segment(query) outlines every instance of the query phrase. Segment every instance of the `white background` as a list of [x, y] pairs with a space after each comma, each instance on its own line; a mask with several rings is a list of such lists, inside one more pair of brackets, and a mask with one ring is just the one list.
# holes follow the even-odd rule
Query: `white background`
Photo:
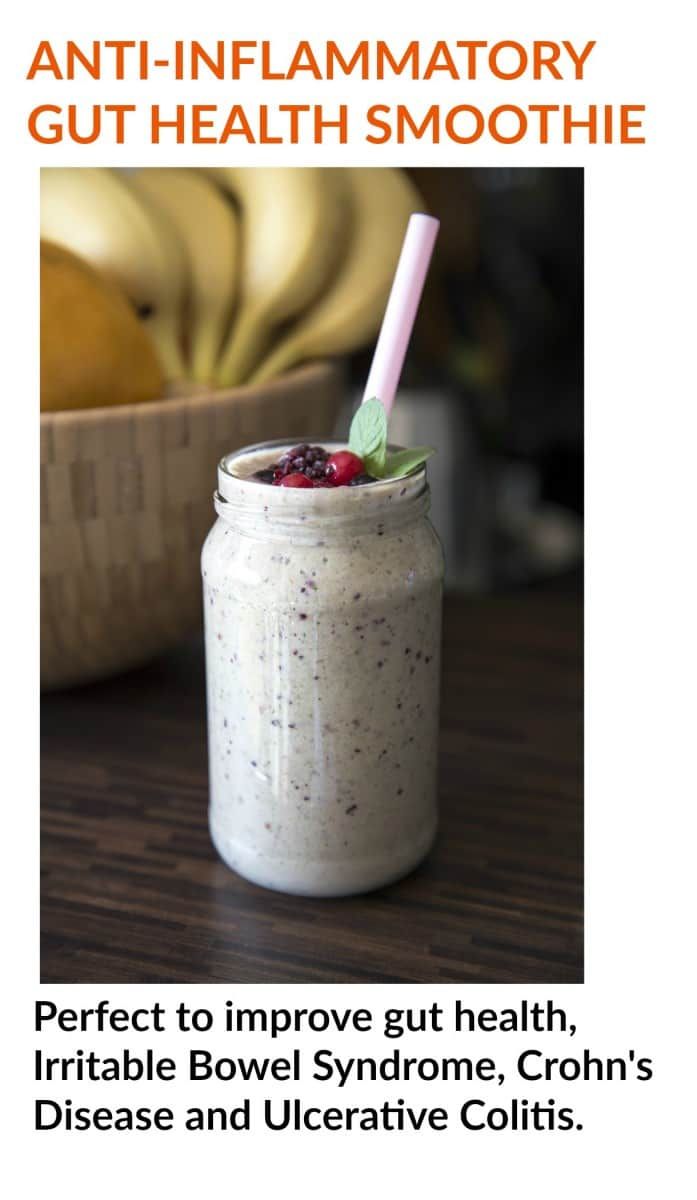
[[[13, 7], [2, 45], [4, 152], [2, 325], [5, 359], [2, 465], [3, 747], [5, 826], [3, 1136], [16, 1162], [11, 1194], [67, 1197], [234, 1194], [323, 1196], [448, 1194], [544, 1196], [687, 1194], [694, 1036], [691, 967], [695, 780], [694, 513], [695, 409], [694, 116], [686, 85], [695, 73], [682, 3], [503, 3], [457, 7], [431, 1], [416, 13], [352, 1], [348, 6], [255, 4], [256, 23], [233, 7], [196, 3], [193, 18], [140, 2], [98, 10], [86, 3]], [[38, 606], [37, 287], [37, 171], [39, 164], [149, 164], [223, 162], [232, 154], [245, 162], [489, 165], [578, 164], [586, 167], [587, 559], [587, 983], [578, 988], [290, 987], [43, 988], [63, 1005], [84, 1006], [104, 996], [132, 1005], [162, 999], [216, 1007], [229, 997], [244, 1005], [452, 1005], [456, 993], [472, 1006], [514, 1004], [524, 995], [564, 1002], [580, 1029], [574, 1041], [547, 1039], [551, 1055], [589, 1047], [602, 1056], [633, 1048], [656, 1059], [651, 1085], [565, 1085], [548, 1091], [580, 1110], [583, 1134], [473, 1135], [454, 1127], [443, 1134], [155, 1135], [33, 1133], [33, 1001], [38, 995]], [[372, 102], [440, 103], [646, 103], [647, 145], [622, 147], [455, 145], [202, 149], [146, 144], [38, 147], [25, 133], [28, 109], [69, 92], [72, 101], [211, 102], [347, 101], [359, 112]], [[163, 23], [159, 38], [273, 38], [281, 53], [284, 41], [385, 37], [397, 45], [412, 38], [598, 39], [582, 83], [372, 84], [349, 79], [336, 85], [212, 85], [27, 83], [24, 79], [38, 38], [147, 37]], [[147, 1090], [82, 1091], [82, 1103], [214, 1103], [221, 1098], [172, 1084]], [[440, 1034], [436, 1043], [410, 1040], [410, 1052], [488, 1054], [507, 1060], [518, 1040], [467, 1038], [457, 1044]], [[367, 1104], [401, 1093], [412, 1105], [451, 1103], [460, 1092], [424, 1083], [420, 1087], [372, 1088], [343, 1100]], [[344, 1054], [383, 1052], [375, 1043], [314, 1038]], [[169, 1051], [165, 1036], [114, 1040]], [[250, 1053], [253, 1046], [222, 1038], [218, 1052]], [[314, 1100], [336, 1103], [326, 1085], [315, 1085]], [[228, 1086], [220, 1103], [240, 1102]], [[69, 1039], [50, 1048], [67, 1054]]]

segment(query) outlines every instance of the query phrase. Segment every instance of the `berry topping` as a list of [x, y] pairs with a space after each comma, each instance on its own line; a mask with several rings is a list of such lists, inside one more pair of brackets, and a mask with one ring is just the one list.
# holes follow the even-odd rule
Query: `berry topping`
[[331, 454], [327, 460], [325, 472], [326, 476], [334, 486], [340, 486], [350, 484], [352, 480], [364, 472], [364, 465], [363, 460], [349, 450], [343, 450]]
[[306, 444], [300, 444], [283, 454], [274, 468], [278, 479], [294, 473], [301, 473], [307, 476], [310, 480], [322, 478], [325, 473], [326, 464], [329, 456], [327, 451], [323, 447]]
[[277, 486], [296, 488], [313, 488], [313, 481], [304, 474], [300, 472], [293, 472], [280, 479]]
[[375, 477], [365, 472], [364, 461], [350, 450], [341, 450], [331, 454], [323, 447], [302, 443], [285, 452], [278, 461], [253, 473], [252, 478], [257, 481], [278, 486], [334, 488], [339, 486], [368, 484], [375, 481]]
[[375, 477], [367, 473], [362, 473], [355, 476], [350, 480], [349, 486], [358, 486], [375, 482], [377, 481]]

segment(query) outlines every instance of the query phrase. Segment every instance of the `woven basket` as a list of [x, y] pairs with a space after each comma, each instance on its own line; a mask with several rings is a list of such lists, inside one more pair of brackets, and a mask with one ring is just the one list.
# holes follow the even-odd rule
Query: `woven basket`
[[183, 395], [146, 404], [41, 414], [41, 687], [46, 689], [86, 682], [142, 664], [197, 628], [200, 618], [200, 549], [214, 518], [212, 503], [217, 463], [224, 454], [245, 445], [272, 438], [325, 437], [332, 432], [341, 401], [341, 372], [335, 364], [320, 363], [306, 366], [265, 385]]

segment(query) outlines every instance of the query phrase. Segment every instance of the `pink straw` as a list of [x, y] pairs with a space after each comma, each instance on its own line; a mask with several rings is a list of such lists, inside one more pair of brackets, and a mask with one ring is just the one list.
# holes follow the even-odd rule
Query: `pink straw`
[[440, 223], [436, 218], [415, 212], [410, 217], [362, 401], [375, 397], [380, 400], [389, 416], [394, 400]]

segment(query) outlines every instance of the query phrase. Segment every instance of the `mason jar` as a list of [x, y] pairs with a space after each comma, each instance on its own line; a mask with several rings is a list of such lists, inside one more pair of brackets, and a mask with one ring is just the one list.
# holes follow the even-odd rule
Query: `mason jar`
[[205, 543], [202, 556], [206, 654], [211, 836], [225, 864], [255, 884], [289, 893], [329, 897], [369, 891], [398, 879], [416, 866], [432, 846], [437, 824], [436, 790], [443, 556], [428, 516], [429, 492], [424, 466], [405, 477], [358, 486], [315, 489], [278, 488], [249, 477], [290, 448], [286, 442], [269, 442], [229, 454], [219, 465], [215, 507], [218, 517]]

